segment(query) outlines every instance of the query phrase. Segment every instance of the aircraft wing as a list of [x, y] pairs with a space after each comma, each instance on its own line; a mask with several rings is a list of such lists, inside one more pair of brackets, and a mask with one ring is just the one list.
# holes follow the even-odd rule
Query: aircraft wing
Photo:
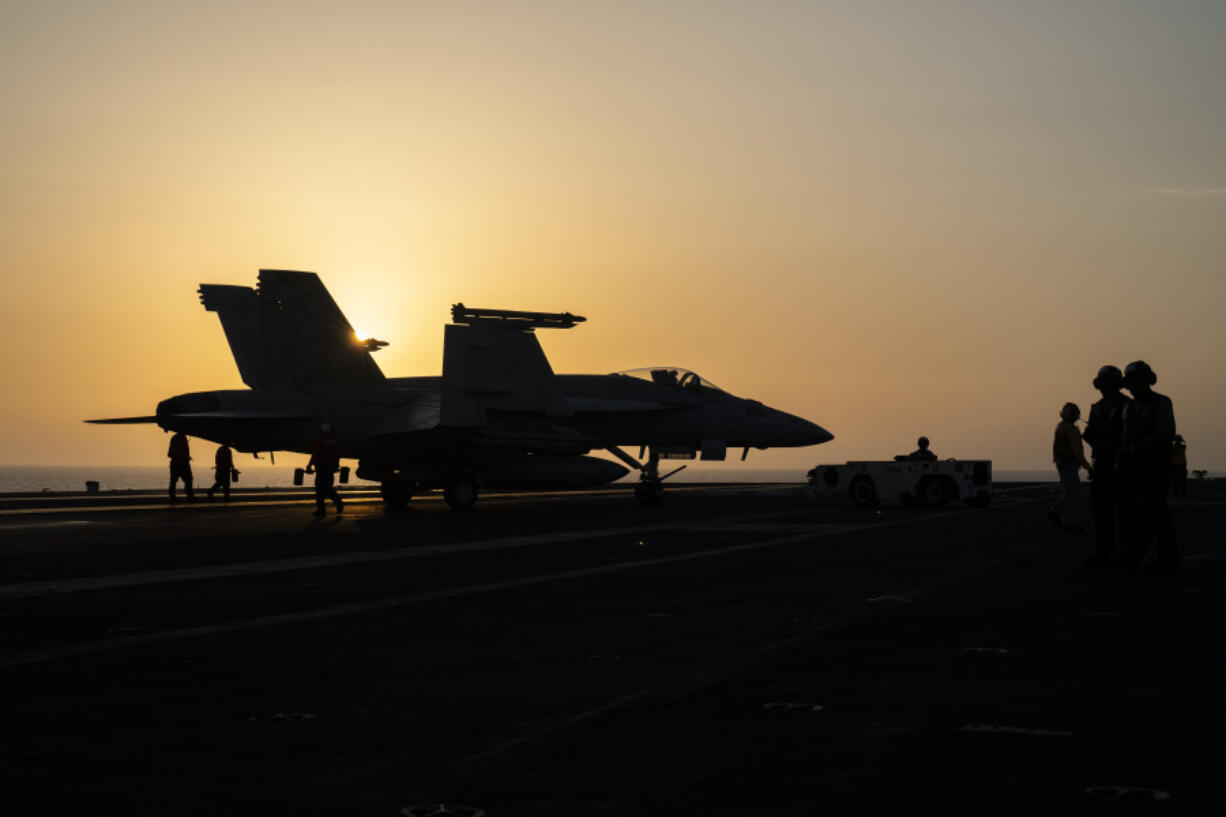
[[369, 432], [370, 436], [390, 435], [430, 430], [439, 426], [441, 415], [441, 401], [434, 395], [434, 399], [426, 398], [419, 398], [410, 404], [402, 406], [379, 421]]
[[138, 417], [108, 418], [84, 420], [84, 422], [92, 424], [149, 424], [157, 422], [157, 416], [142, 416]]
[[288, 412], [281, 410], [246, 409], [248, 410], [239, 410], [176, 413], [169, 416], [180, 418], [207, 419], [248, 419], [271, 420], [299, 420], [316, 419], [319, 415], [300, 412]]

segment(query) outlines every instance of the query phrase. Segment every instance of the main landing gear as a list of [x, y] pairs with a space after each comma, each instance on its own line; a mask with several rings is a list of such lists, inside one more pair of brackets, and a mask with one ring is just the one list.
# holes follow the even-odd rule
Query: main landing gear
[[[475, 479], [468, 475], [462, 474], [453, 476], [446, 481], [443, 487], [443, 497], [448, 506], [454, 511], [460, 512], [469, 510], [479, 498], [479, 487]], [[388, 510], [403, 510], [409, 503], [413, 494], [426, 490], [425, 486], [393, 477], [382, 481], [381, 486], [381, 494]]]

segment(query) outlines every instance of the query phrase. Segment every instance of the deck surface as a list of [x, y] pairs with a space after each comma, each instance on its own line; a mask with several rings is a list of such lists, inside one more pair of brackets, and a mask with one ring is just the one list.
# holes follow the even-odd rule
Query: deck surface
[[1226, 488], [1209, 481], [1172, 505], [1185, 559], [1180, 576], [1159, 580], [1084, 569], [1090, 539], [1061, 535], [1043, 518], [1052, 486], [1002, 486], [986, 510], [857, 509], [835, 501], [813, 502], [792, 486], [682, 486], [657, 507], [637, 506], [626, 489], [485, 497], [469, 514], [453, 514], [434, 496], [389, 515], [371, 494], [353, 495], [344, 516], [315, 520], [307, 497], [290, 492], [166, 507], [158, 496], [0, 499], [0, 660], [5, 702], [0, 714], [0, 807], [19, 815], [385, 815], [438, 813], [504, 815], [974, 815], [1214, 813], [1220, 805], [1226, 664], [1222, 624], [1226, 619]]

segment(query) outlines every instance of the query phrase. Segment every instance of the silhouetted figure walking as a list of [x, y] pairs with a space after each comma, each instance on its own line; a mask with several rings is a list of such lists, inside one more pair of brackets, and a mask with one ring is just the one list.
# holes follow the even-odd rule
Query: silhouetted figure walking
[[167, 454], [170, 461], [169, 465], [170, 477], [168, 493], [170, 502], [177, 502], [176, 489], [178, 479], [183, 480], [186, 495], [189, 500], [194, 500], [192, 473], [190, 463], [191, 459], [187, 435], [181, 432], [176, 432], [171, 438]]
[[1128, 479], [1133, 492], [1135, 521], [1127, 535], [1129, 546], [1125, 568], [1131, 573], [1138, 570], [1153, 542], [1157, 551], [1157, 559], [1149, 569], [1156, 571], [1176, 571], [1179, 561], [1175, 532], [1167, 503], [1167, 493], [1170, 479], [1172, 447], [1176, 434], [1172, 400], [1152, 390], [1157, 381], [1156, 373], [1143, 361], [1134, 361], [1124, 369], [1124, 384], [1134, 398], [1125, 410], [1123, 433], [1124, 445], [1120, 461], [1121, 472]]
[[230, 498], [230, 489], [233, 465], [232, 451], [228, 446], [223, 444], [218, 449], [215, 455], [215, 482], [207, 491], [208, 496], [211, 500], [215, 492], [220, 488], [223, 493], [223, 498], [227, 500]]
[[1101, 392], [1103, 398], [1092, 405], [1083, 438], [1092, 448], [1093, 477], [1091, 485], [1095, 546], [1093, 555], [1085, 564], [1091, 567], [1109, 566], [1116, 558], [1124, 556], [1124, 548], [1118, 545], [1116, 537], [1117, 529], [1122, 531], [1131, 518], [1129, 509], [1125, 510], [1123, 485], [1116, 469], [1123, 444], [1123, 416], [1130, 399], [1120, 391], [1123, 385], [1123, 375], [1118, 367], [1110, 365], [1100, 367], [1092, 385]]
[[325, 500], [330, 499], [334, 502], [337, 514], [343, 513], [343, 503], [334, 486], [334, 473], [339, 469], [340, 445], [332, 436], [331, 426], [325, 422], [321, 427], [321, 436], [314, 448], [305, 472], [315, 474], [315, 496], [317, 509], [314, 515], [323, 517], [326, 513]]
[[918, 449], [907, 456], [907, 459], [921, 461], [932, 462], [938, 459], [937, 455], [933, 452], [929, 450], [930, 441], [927, 437], [921, 436], [917, 441]]
[[1057, 468], [1063, 495], [1048, 510], [1047, 517], [1066, 533], [1081, 533], [1085, 530], [1076, 522], [1076, 502], [1080, 492], [1079, 470], [1083, 468], [1092, 474], [1092, 466], [1085, 458], [1081, 435], [1075, 423], [1080, 416], [1080, 408], [1072, 402], [1063, 405], [1060, 414], [1061, 420], [1056, 427], [1053, 442], [1053, 460]]
[[1187, 497], [1187, 476], [1188, 472], [1187, 465], [1187, 446], [1182, 435], [1176, 434], [1174, 440], [1171, 457], [1172, 467], [1172, 495], [1176, 497]]

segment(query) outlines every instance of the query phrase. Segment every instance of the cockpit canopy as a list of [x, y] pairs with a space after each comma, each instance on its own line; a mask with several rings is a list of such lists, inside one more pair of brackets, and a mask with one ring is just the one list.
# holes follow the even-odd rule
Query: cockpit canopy
[[709, 390], [723, 392], [719, 387], [690, 370], [679, 367], [648, 367], [617, 372], [613, 374], [649, 381], [653, 383], [694, 390]]

